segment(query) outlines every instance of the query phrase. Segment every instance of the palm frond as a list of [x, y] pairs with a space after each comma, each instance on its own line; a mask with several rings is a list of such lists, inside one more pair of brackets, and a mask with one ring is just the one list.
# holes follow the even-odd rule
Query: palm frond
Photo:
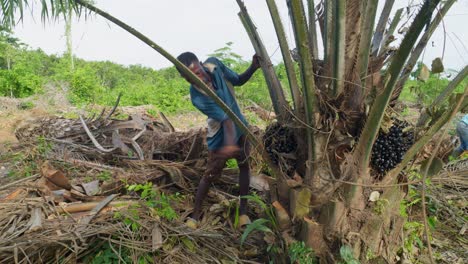
[[397, 26], [401, 19], [402, 11], [403, 13], [403, 8], [401, 8], [397, 10], [393, 18], [389, 27], [389, 28], [384, 36], [382, 42], [381, 40], [380, 48], [378, 54], [378, 56], [380, 56], [386, 52], [391, 41], [390, 41], [393, 36], [395, 30]]
[[435, 30], [439, 25], [445, 15], [455, 2], [457, 0], [447, 0], [443, 6], [440, 10], [435, 16], [435, 17], [423, 35], [420, 39], [418, 43], [414, 48], [402, 72], [397, 84], [391, 100], [393, 102], [397, 100], [410, 74], [413, 70], [418, 60], [425, 48]]
[[404, 64], [411, 52], [414, 45], [427, 22], [431, 17], [432, 13], [441, 0], [431, 0], [425, 2], [416, 16], [401, 44], [399, 48], [393, 57], [388, 68], [383, 82], [385, 85], [383, 91], [378, 95], [373, 104], [370, 111], [366, 122], [356, 148], [355, 157], [359, 162], [359, 172], [364, 173], [369, 165], [373, 144], [379, 131], [385, 110], [387, 107], [399, 76]]
[[420, 127], [425, 125], [429, 118], [428, 109], [433, 109], [440, 106], [440, 104], [444, 102], [453, 92], [462, 81], [465, 80], [468, 75], [468, 66], [465, 66], [462, 71], [460, 71], [457, 75], [448, 85], [431, 104], [428, 108], [424, 110], [421, 115], [417, 122], [416, 127]]
[[[82, 14], [83, 7], [78, 3], [85, 1], [65, 0], [40, 0], [39, 3], [41, 10], [41, 19], [44, 23], [47, 20], [53, 20], [58, 18], [62, 16], [66, 17], [71, 8], [78, 17]], [[20, 21], [22, 21], [24, 13], [30, 6], [30, 1], [26, 0], [5, 0], [0, 2], [0, 22], [2, 27], [10, 28], [16, 25]]]

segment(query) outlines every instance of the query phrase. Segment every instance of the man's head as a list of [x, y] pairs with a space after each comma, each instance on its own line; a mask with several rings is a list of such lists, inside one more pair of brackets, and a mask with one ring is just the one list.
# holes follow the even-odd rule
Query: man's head
[[[177, 59], [181, 62], [187, 67], [199, 78], [206, 84], [211, 87], [211, 79], [210, 77], [195, 54], [191, 52], [184, 52], [177, 57]], [[181, 69], [177, 69], [183, 78], [185, 78], [189, 83], [194, 84], [179, 70]]]

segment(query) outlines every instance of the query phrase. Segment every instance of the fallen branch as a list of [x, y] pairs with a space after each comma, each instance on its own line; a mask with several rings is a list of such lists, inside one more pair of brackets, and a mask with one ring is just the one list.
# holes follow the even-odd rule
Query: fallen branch
[[105, 149], [102, 147], [92, 134], [88, 127], [87, 126], [82, 116], [80, 114], [80, 120], [84, 129], [85, 129], [86, 133], [96, 147], [100, 150], [104, 152], [109, 153], [117, 149], [118, 148]]
[[32, 209], [31, 214], [30, 220], [29, 222], [30, 226], [28, 230], [26, 231], [27, 233], [34, 232], [38, 231], [42, 229], [42, 211], [40, 207], [36, 207]]
[[23, 178], [14, 182], [10, 183], [0, 187], [0, 191], [5, 190], [20, 183], [25, 182], [30, 180], [34, 180], [40, 177], [38, 174], [36, 174], [31, 176]]
[[105, 207], [115, 198], [119, 195], [116, 194], [112, 194], [97, 204], [96, 207], [93, 208], [89, 215], [81, 219], [80, 224], [85, 224], [83, 225], [89, 224], [94, 217]]
[[[97, 207], [100, 203], [101, 202], [89, 202], [87, 203], [83, 203], [71, 204], [66, 206], [58, 207], [57, 209], [57, 213], [70, 213], [84, 212], [92, 210]], [[127, 206], [138, 203], [138, 201], [115, 201], [108, 203], [109, 208], [110, 207], [120, 207]]]
[[114, 105], [114, 106], [107, 116], [106, 115], [105, 121], [109, 119], [113, 114], [117, 108], [119, 104], [121, 96], [122, 96], [122, 92], [120, 93], [119, 94], [115, 104]]
[[160, 111], [159, 114], [160, 115], [162, 119], [164, 124], [168, 127], [170, 133], [171, 132], [175, 132], [175, 129], [171, 123], [163, 113], [163, 112]]

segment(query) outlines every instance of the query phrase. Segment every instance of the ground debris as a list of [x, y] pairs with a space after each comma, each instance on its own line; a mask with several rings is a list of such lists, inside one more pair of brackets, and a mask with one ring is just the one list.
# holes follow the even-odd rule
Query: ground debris
[[[185, 226], [184, 219], [192, 207], [194, 187], [193, 181], [197, 175], [196, 169], [188, 168], [189, 164], [164, 161], [137, 161], [129, 160], [121, 164], [123, 172], [112, 180], [84, 182], [87, 176], [70, 178], [70, 173], [61, 170], [69, 165], [62, 162], [47, 162], [48, 169], [64, 175], [69, 179], [70, 189], [56, 188], [59, 186], [50, 184], [52, 180], [47, 171], [40, 177], [31, 177], [25, 181], [21, 181], [0, 192], [0, 263], [12, 263], [16, 257], [20, 263], [31, 261], [35, 263], [54, 262], [58, 260], [85, 259], [93, 254], [92, 247], [99, 243], [110, 243], [115, 247], [126, 247], [137, 257], [157, 252], [158, 263], [178, 263], [189, 258], [195, 263], [213, 263], [222, 258], [237, 263], [245, 259], [255, 260], [262, 256], [236, 253], [229, 248], [238, 246], [239, 233], [231, 227], [234, 215], [225, 213], [229, 207], [238, 200], [220, 189], [214, 188], [208, 198], [210, 202], [225, 210], [206, 210], [200, 229], [192, 230]], [[181, 200], [171, 202], [171, 207], [179, 217], [169, 220], [160, 212], [163, 208], [149, 206], [147, 201], [141, 198], [141, 193], [128, 191], [128, 184], [152, 182], [152, 189], [167, 197], [181, 192]], [[186, 185], [182, 187], [172, 182], [168, 172], [182, 169]], [[251, 251], [261, 252], [263, 245], [251, 245]], [[84, 172], [88, 169], [72, 168]], [[184, 176], [191, 174], [192, 178]]]
[[[206, 160], [205, 130], [173, 131], [168, 120], [161, 122], [149, 115], [135, 114], [124, 120], [111, 118], [114, 110], [107, 114], [103, 111], [97, 115], [86, 118], [68, 119], [61, 117], [50, 117], [31, 120], [16, 130], [16, 135], [21, 143], [11, 149], [29, 154], [28, 158], [37, 162], [36, 174], [9, 184], [0, 190], [0, 263], [48, 263], [60, 261], [64, 263], [76, 261], [89, 262], [99, 249], [106, 245], [116, 252], [124, 248], [134, 260], [150, 254], [156, 263], [181, 263], [189, 259], [192, 263], [240, 263], [247, 260], [251, 263], [263, 263], [265, 246], [261, 239], [249, 238], [242, 249], [239, 245], [240, 231], [233, 228], [235, 210], [233, 209], [239, 198], [231, 193], [236, 190], [235, 170], [227, 170], [220, 183], [211, 190], [207, 199], [217, 210], [206, 210], [197, 230], [190, 230], [183, 221], [191, 212], [196, 185], [204, 171]], [[261, 192], [268, 190], [268, 176], [253, 177], [252, 186]], [[145, 200], [142, 190], [132, 189], [128, 186], [146, 186], [146, 191], [155, 196]], [[253, 210], [251, 217], [257, 218], [257, 210]]]
[[436, 226], [433, 236], [433, 243], [435, 247], [435, 251], [440, 254], [439, 261], [442, 263], [465, 263], [468, 258], [468, 241], [465, 232], [467, 225], [468, 206], [466, 194], [468, 190], [468, 159], [450, 162], [436, 175], [431, 180], [432, 184], [428, 186], [431, 195], [430, 198], [434, 213], [441, 223]]

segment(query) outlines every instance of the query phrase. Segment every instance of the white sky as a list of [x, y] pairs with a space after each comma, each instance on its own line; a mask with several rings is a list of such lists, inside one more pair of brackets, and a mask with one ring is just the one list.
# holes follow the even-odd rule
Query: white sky
[[[206, 55], [223, 46], [230, 41], [234, 42], [233, 51], [241, 55], [244, 59], [249, 60], [254, 51], [246, 33], [237, 15], [239, 9], [235, 0], [131, 0], [95, 0], [96, 5], [140, 31], [175, 56], [184, 51], [194, 51], [202, 61]], [[73, 47], [76, 56], [89, 60], [108, 60], [126, 65], [139, 64], [155, 68], [172, 66], [167, 60], [137, 39], [118, 27], [98, 16], [93, 16], [85, 20], [76, 21], [73, 25]], [[444, 20], [447, 38], [444, 62], [446, 68], [459, 69], [468, 64], [468, 0], [458, 0], [449, 12]], [[33, 48], [40, 48], [50, 54], [62, 54], [66, 47], [63, 21], [42, 24], [38, 8], [36, 8], [34, 18], [26, 15], [24, 22], [15, 28], [16, 36]], [[281, 53], [278, 48], [277, 40], [265, 1], [259, 0], [246, 0], [246, 4], [249, 12], [257, 26], [266, 47], [274, 63], [281, 62]], [[440, 26], [431, 39], [434, 43], [429, 44], [424, 55], [424, 61], [429, 65], [433, 58], [442, 56], [444, 31]], [[277, 0], [289, 39], [293, 38], [284, 0]], [[393, 10], [407, 5], [416, 0], [397, 0]], [[385, 0], [380, 0], [378, 16]]]

